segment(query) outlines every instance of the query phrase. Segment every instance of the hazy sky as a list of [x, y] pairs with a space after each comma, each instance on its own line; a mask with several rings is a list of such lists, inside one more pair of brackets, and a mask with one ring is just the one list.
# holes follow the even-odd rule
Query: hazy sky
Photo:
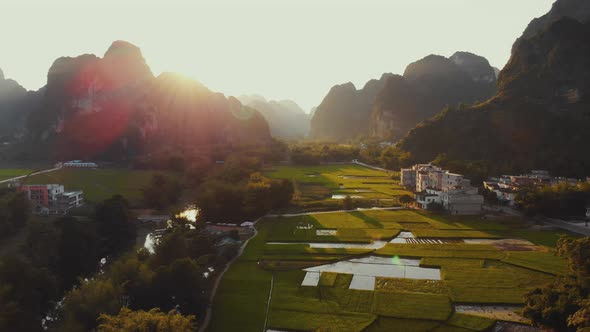
[[509, 58], [511, 46], [532, 18], [540, 16], [549, 10], [554, 0], [254, 0], [100, 0], [0, 0], [0, 66], [8, 77], [16, 80], [28, 89], [37, 89], [45, 84], [47, 70], [57, 57], [92, 53], [102, 56], [112, 42], [117, 39], [126, 40], [140, 47], [153, 72], [175, 71], [197, 79], [212, 89], [230, 95], [257, 93], [273, 99], [293, 99], [307, 111], [310, 107], [318, 105], [331, 86], [350, 81], [360, 89], [368, 79], [380, 77], [383, 72], [402, 73], [406, 65], [429, 54], [451, 55], [458, 50], [469, 51], [486, 57], [493, 66], [502, 68]]

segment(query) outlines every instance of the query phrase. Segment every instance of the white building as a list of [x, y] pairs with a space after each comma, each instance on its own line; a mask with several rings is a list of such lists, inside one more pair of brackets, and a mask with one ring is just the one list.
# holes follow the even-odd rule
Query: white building
[[98, 166], [96, 163], [92, 162], [84, 162], [80, 160], [71, 160], [73, 161], [68, 161], [63, 163], [62, 165], [63, 167], [80, 168], [97, 168]]
[[427, 209], [430, 204], [437, 203], [441, 205], [452, 214], [478, 214], [482, 212], [483, 196], [478, 194], [477, 188], [471, 186], [470, 180], [465, 179], [463, 175], [449, 172], [431, 164], [418, 164], [410, 168], [401, 170], [401, 178], [403, 186], [412, 187], [416, 193], [416, 203], [420, 208]]
[[63, 185], [55, 184], [46, 184], [42, 185], [22, 185], [18, 190], [24, 192], [31, 203], [34, 213], [41, 214], [66, 214], [71, 208], [80, 206], [84, 204], [83, 195], [83, 191], [78, 191], [66, 192]]

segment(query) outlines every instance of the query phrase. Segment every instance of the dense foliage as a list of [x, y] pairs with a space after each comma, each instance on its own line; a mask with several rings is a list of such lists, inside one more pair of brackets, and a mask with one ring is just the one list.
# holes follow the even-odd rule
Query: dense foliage
[[195, 331], [195, 316], [184, 316], [172, 310], [167, 313], [163, 313], [158, 309], [153, 309], [146, 312], [142, 310], [132, 311], [127, 308], [122, 308], [116, 316], [102, 315], [99, 318], [100, 324], [97, 330], [99, 332], [151, 332], [155, 331], [162, 332], [186, 332]]
[[210, 173], [199, 187], [195, 198], [204, 219], [208, 221], [229, 222], [239, 222], [251, 218], [256, 218], [265, 214], [272, 209], [279, 209], [286, 206], [292, 198], [294, 189], [292, 183], [286, 180], [272, 180], [264, 177], [255, 171], [260, 169], [262, 165], [259, 159], [246, 156], [232, 156], [219, 168]]
[[586, 213], [586, 208], [590, 203], [590, 183], [587, 182], [576, 185], [570, 185], [566, 183], [550, 186], [524, 188], [519, 191], [516, 196], [516, 205], [520, 208], [528, 215], [561, 216], [582, 216]]
[[299, 165], [316, 165], [321, 163], [338, 162], [348, 162], [359, 157], [359, 148], [355, 146], [343, 144], [313, 143], [300, 143], [291, 145], [289, 149], [289, 154], [292, 162]]
[[0, 189], [0, 238], [6, 237], [12, 235], [18, 230], [26, 225], [29, 212], [29, 203], [24, 193], [20, 193], [10, 189], [2, 188], [4, 189]]
[[568, 272], [565, 277], [559, 278], [549, 285], [534, 290], [526, 295], [526, 305], [523, 312], [525, 316], [531, 319], [535, 325], [558, 331], [581, 331], [590, 328], [590, 236], [581, 239], [561, 238], [557, 247], [558, 254], [566, 259], [568, 264]]
[[[61, 318], [59, 328], [64, 331], [86, 331], [94, 329], [100, 323], [99, 331], [112, 331], [107, 328], [116, 328], [122, 325], [140, 330], [146, 326], [167, 322], [171, 324], [180, 324], [179, 329], [194, 324], [191, 315], [201, 315], [207, 307], [209, 294], [215, 275], [236, 252], [219, 252], [216, 245], [222, 237], [211, 235], [201, 227], [191, 228], [182, 223], [178, 223], [160, 239], [153, 255], [144, 250], [129, 253], [110, 264], [106, 271], [83, 283], [66, 294], [63, 306], [60, 312]], [[154, 307], [167, 313], [171, 310], [186, 317], [165, 315], [156, 311], [151, 311]]]

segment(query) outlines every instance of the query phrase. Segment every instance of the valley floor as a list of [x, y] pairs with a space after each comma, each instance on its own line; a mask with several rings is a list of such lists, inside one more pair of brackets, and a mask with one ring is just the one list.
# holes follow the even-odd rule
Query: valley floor
[[[308, 331], [312, 330], [353, 332], [408, 331], [486, 331], [499, 320], [527, 322], [519, 313], [526, 292], [552, 280], [565, 272], [565, 262], [554, 254], [554, 246], [559, 234], [531, 229], [518, 217], [490, 216], [484, 219], [480, 217], [447, 217], [401, 208], [322, 212], [300, 212], [296, 214], [266, 216], [255, 225], [259, 233], [246, 244], [241, 256], [232, 264], [222, 278], [212, 304], [212, 317], [206, 331]], [[405, 192], [388, 173], [357, 166], [336, 165], [311, 168], [279, 167], [266, 174], [291, 179], [307, 189], [315, 186], [314, 190], [300, 192], [302, 201], [314, 195], [316, 201], [330, 202], [330, 195], [337, 192], [350, 192], [360, 188], [380, 193], [375, 202], [390, 199], [395, 202], [397, 195]], [[298, 209], [303, 210], [309, 205], [300, 204]]]

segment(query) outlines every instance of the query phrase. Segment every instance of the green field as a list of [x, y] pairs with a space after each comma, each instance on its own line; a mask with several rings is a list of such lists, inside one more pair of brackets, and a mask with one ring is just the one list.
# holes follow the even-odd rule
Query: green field
[[[378, 332], [404, 330], [411, 331], [485, 331], [494, 324], [496, 320], [455, 313], [453, 308], [455, 304], [488, 305], [522, 305], [524, 293], [552, 280], [565, 272], [565, 262], [549, 248], [556, 238], [553, 233], [527, 229], [519, 219], [510, 217], [486, 220], [476, 216], [466, 217], [441, 216], [414, 210], [369, 210], [348, 212], [314, 213], [292, 217], [266, 217], [257, 224], [258, 234], [247, 246], [245, 252], [222, 279], [220, 292], [214, 300], [212, 322], [208, 331], [260, 331], [265, 328], [286, 331], [323, 331]], [[300, 286], [306, 275], [304, 268], [368, 256], [420, 259], [419, 266], [440, 269], [441, 280], [424, 280], [376, 277], [374, 291], [349, 289], [353, 278], [352, 272], [324, 272], [320, 274], [318, 286]], [[270, 174], [275, 177], [292, 178], [304, 186], [312, 184], [330, 194], [347, 186], [383, 186], [381, 193], [386, 193], [385, 187], [398, 191], [396, 182], [382, 173], [353, 166], [322, 166], [318, 167], [276, 167]], [[527, 239], [536, 244], [517, 247], [489, 244], [463, 243], [463, 238], [504, 239]], [[411, 232], [416, 238], [395, 243], [386, 243], [379, 249], [357, 247], [375, 241], [389, 241], [402, 231]], [[312, 248], [309, 243], [347, 243], [357, 248]], [[352, 178], [342, 178], [343, 174], [353, 174]], [[273, 286], [270, 304], [269, 299], [271, 282]]]
[[20, 176], [29, 174], [34, 170], [30, 169], [0, 169], [0, 181]]
[[367, 168], [357, 165], [324, 165], [320, 166], [276, 166], [265, 170], [264, 175], [273, 178], [287, 179], [293, 181], [296, 191], [293, 208], [300, 210], [315, 210], [338, 209], [342, 204], [341, 200], [332, 199], [332, 195], [348, 195], [365, 205], [369, 202], [383, 206], [394, 206], [399, 204], [398, 200], [399, 196], [412, 193], [405, 190], [392, 178], [392, 174]]
[[85, 199], [92, 202], [98, 202], [110, 197], [115, 194], [120, 194], [132, 201], [136, 201], [140, 200], [142, 196], [141, 189], [149, 184], [153, 175], [162, 172], [140, 170], [122, 169], [80, 169], [64, 168], [56, 171], [32, 176], [26, 180], [26, 184], [48, 184], [52, 183], [63, 184], [66, 190], [83, 190]]

